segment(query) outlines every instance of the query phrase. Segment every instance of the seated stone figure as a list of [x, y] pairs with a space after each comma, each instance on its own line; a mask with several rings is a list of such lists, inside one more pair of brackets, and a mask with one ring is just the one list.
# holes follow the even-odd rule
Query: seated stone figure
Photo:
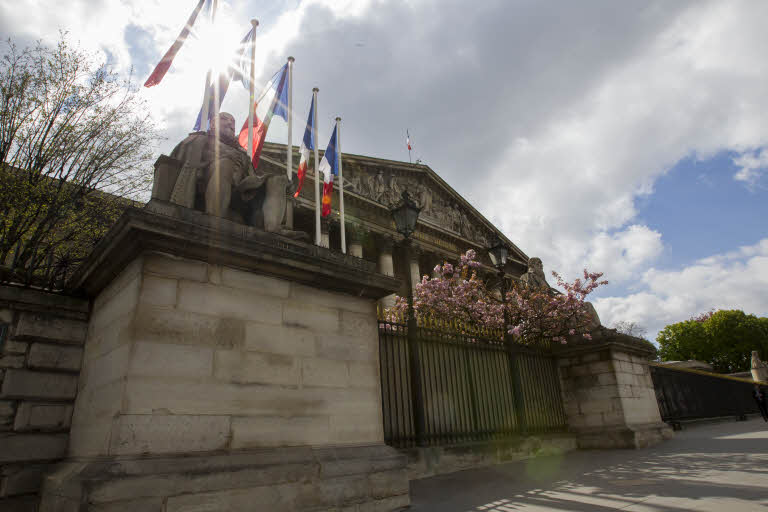
[[204, 211], [208, 214], [247, 224], [294, 238], [307, 238], [305, 233], [283, 228], [288, 188], [291, 183], [284, 174], [255, 174], [250, 157], [239, 145], [235, 137], [235, 120], [231, 114], [223, 112], [219, 114], [219, 137], [213, 131], [192, 133], [177, 145], [172, 152], [170, 158], [161, 157], [156, 165], [156, 183], [153, 189], [153, 198], [163, 199], [190, 208], [196, 208]]

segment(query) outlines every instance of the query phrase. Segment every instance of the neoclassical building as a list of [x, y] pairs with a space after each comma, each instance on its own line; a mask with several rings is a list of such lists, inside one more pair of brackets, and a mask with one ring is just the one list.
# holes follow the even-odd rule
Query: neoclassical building
[[[455, 262], [461, 253], [474, 248], [483, 266], [480, 272], [488, 276], [497, 274], [487, 255], [487, 249], [497, 235], [509, 246], [510, 253], [506, 271], [508, 278], [517, 278], [527, 271], [528, 256], [427, 165], [409, 163], [344, 153], [343, 161], [346, 237], [349, 254], [375, 262], [380, 273], [402, 277], [409, 268], [414, 282], [420, 282], [422, 276], [431, 274], [435, 265], [446, 261]], [[403, 238], [396, 232], [390, 211], [391, 205], [399, 200], [403, 190], [408, 190], [422, 207], [413, 241], [412, 261], [406, 262], [399, 241]], [[288, 222], [296, 230], [305, 231], [314, 237], [315, 227], [314, 169], [310, 168], [300, 195], [289, 204]], [[324, 242], [333, 250], [341, 250], [338, 187], [335, 183], [332, 201], [332, 213], [322, 224]], [[285, 171], [286, 144], [265, 143], [260, 162], [261, 171], [277, 174]], [[299, 163], [298, 147], [294, 147], [293, 163]]]

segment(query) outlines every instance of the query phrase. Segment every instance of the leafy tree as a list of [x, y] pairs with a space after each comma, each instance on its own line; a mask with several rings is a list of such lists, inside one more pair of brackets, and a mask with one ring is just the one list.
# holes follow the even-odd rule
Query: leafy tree
[[157, 136], [146, 108], [130, 78], [122, 80], [107, 63], [99, 62], [96, 57], [68, 43], [62, 33], [58, 44], [52, 48], [39, 43], [21, 50], [9, 39], [0, 63], [0, 203], [2, 210], [0, 221], [0, 281], [58, 289], [76, 266], [90, 251], [130, 201], [146, 190], [151, 182], [149, 163]]
[[[565, 342], [567, 336], [579, 335], [590, 339], [588, 327], [592, 319], [585, 304], [586, 296], [599, 286], [608, 282], [599, 280], [602, 274], [585, 272], [583, 279], [577, 279], [572, 283], [564, 282], [556, 272], [552, 273], [565, 293], [525, 286], [516, 282], [506, 294], [507, 314], [510, 323], [506, 326], [507, 332], [528, 342]], [[449, 322], [457, 320], [474, 326], [491, 329], [500, 329], [504, 326], [502, 305], [497, 292], [490, 290], [477, 274], [476, 252], [471, 249], [461, 256], [458, 266], [446, 263], [435, 268], [436, 278], [424, 276], [421, 283], [416, 285], [414, 293], [414, 309], [417, 314]], [[397, 296], [395, 305], [389, 313], [396, 316], [404, 315], [407, 309], [407, 300]]]
[[768, 318], [749, 315], [739, 310], [721, 310], [703, 314], [685, 321], [668, 325], [658, 334], [659, 354], [662, 361], [695, 359], [707, 362], [718, 372], [729, 373], [750, 370], [751, 351], [758, 350], [763, 357], [768, 356]]
[[635, 322], [623, 321], [619, 321], [614, 325], [614, 329], [621, 333], [640, 338], [644, 338], [647, 333], [647, 329]]

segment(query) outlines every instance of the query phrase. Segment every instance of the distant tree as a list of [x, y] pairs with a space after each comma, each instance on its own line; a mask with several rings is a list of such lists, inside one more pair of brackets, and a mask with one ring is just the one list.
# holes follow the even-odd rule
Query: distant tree
[[621, 333], [640, 338], [645, 338], [647, 333], [647, 329], [635, 322], [624, 321], [620, 321], [615, 324], [613, 328]]
[[146, 108], [130, 78], [121, 79], [107, 62], [99, 62], [95, 56], [69, 44], [64, 33], [54, 48], [39, 43], [21, 50], [9, 39], [0, 63], [0, 203], [2, 210], [0, 221], [0, 281], [54, 288], [60, 285], [109, 228], [129, 202], [147, 189], [151, 181], [149, 162], [157, 135]]
[[762, 357], [768, 357], [768, 318], [749, 315], [739, 310], [721, 310], [703, 314], [685, 321], [668, 325], [658, 334], [659, 354], [662, 361], [697, 359], [711, 364], [714, 370], [723, 373], [730, 373], [750, 370], [751, 350], [758, 350]]

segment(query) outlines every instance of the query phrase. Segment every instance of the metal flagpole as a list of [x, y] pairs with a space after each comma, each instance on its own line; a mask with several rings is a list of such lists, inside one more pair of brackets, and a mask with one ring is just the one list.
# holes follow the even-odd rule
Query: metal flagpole
[[287, 167], [286, 167], [288, 179], [291, 183], [293, 174], [292, 169], [292, 155], [293, 157], [292, 148], [292, 77], [293, 63], [295, 59], [291, 55], [288, 58], [288, 112], [287, 111], [288, 121], [287, 148]]
[[251, 45], [251, 63], [250, 74], [249, 93], [250, 97], [248, 121], [248, 154], [252, 161], [254, 153], [253, 140], [253, 131], [255, 94], [255, 55], [256, 31], [259, 24], [258, 20], [254, 19], [251, 22], [253, 31]]
[[[211, 80], [211, 69], [209, 68], [206, 75], [206, 79], [203, 103], [201, 119], [201, 131], [207, 131], [208, 127], [209, 113], [209, 107], [211, 91], [210, 92]], [[217, 0], [213, 0], [210, 22], [212, 26], [215, 20], [215, 15], [217, 7]]]
[[336, 116], [336, 150], [339, 162], [339, 187], [340, 209], [341, 235], [341, 245], [342, 253], [346, 254], [345, 224], [344, 201], [344, 186], [342, 168], [342, 156], [340, 140], [340, 126], [341, 118]]
[[319, 89], [316, 86], [313, 90], [313, 119], [314, 159], [314, 171], [315, 179], [314, 183], [315, 189], [315, 242], [317, 246], [321, 245], [321, 208], [320, 185], [319, 159], [318, 154], [318, 126], [317, 119], [318, 115], [317, 108], [317, 102]]

